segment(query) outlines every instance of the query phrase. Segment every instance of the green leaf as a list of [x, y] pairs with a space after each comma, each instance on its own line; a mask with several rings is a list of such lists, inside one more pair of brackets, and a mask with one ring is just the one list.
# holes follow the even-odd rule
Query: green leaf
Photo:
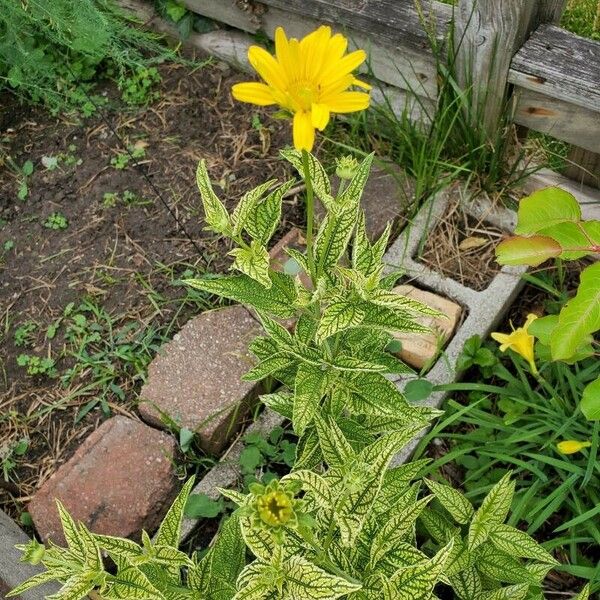
[[480, 575], [479, 574], [474, 566], [471, 566], [454, 574], [449, 577], [449, 583], [460, 600], [484, 600], [483, 595], [483, 588]]
[[433, 391], [434, 386], [429, 380], [422, 378], [424, 379], [416, 379], [408, 382], [404, 389], [404, 395], [409, 402], [418, 402], [424, 400], [430, 396]]
[[237, 581], [237, 592], [231, 600], [263, 600], [272, 598], [271, 592], [274, 587], [274, 576], [277, 574], [269, 564], [260, 560], [256, 560], [245, 567], [240, 574]]
[[103, 598], [111, 599], [136, 600], [164, 600], [165, 597], [152, 584], [144, 573], [138, 568], [121, 559], [117, 575], [111, 581], [108, 592], [102, 594]]
[[286, 591], [290, 599], [310, 599], [333, 600], [357, 591], [363, 587], [357, 582], [351, 582], [341, 577], [329, 573], [312, 563], [302, 556], [294, 555], [284, 563]]
[[312, 422], [316, 414], [323, 396], [323, 387], [328, 373], [317, 367], [306, 364], [301, 364], [296, 375], [295, 386], [295, 392], [292, 423], [294, 431], [297, 435], [301, 436], [304, 432], [308, 424]]
[[28, 176], [32, 175], [34, 170], [34, 166], [32, 161], [30, 160], [26, 160], [22, 166], [22, 171], [23, 175]]
[[96, 541], [100, 547], [112, 555], [126, 559], [130, 561], [141, 555], [143, 551], [140, 545], [129, 539], [103, 535], [93, 534]]
[[223, 501], [211, 499], [208, 495], [202, 493], [200, 494], [192, 494], [189, 496], [184, 509], [184, 513], [187, 517], [194, 518], [213, 518], [219, 515], [224, 509]]
[[250, 215], [254, 210], [259, 201], [262, 197], [274, 184], [277, 180], [273, 179], [259, 185], [253, 189], [244, 194], [233, 211], [231, 218], [233, 225], [232, 236], [239, 236], [246, 225]]
[[355, 303], [340, 298], [336, 298], [324, 310], [320, 320], [316, 334], [316, 341], [320, 344], [327, 338], [341, 331], [360, 325], [364, 316], [364, 311]]
[[[81, 598], [85, 598], [90, 591], [95, 587], [93, 582], [88, 573], [77, 573], [68, 579], [61, 589], [57, 593], [47, 596], [46, 595], [46, 600], [81, 600]], [[147, 600], [155, 600], [150, 598]]]
[[355, 452], [336, 422], [333, 418], [324, 419], [317, 415], [315, 422], [320, 446], [324, 457], [330, 467], [341, 467], [351, 461], [355, 456]]
[[245, 304], [249, 305], [282, 318], [289, 318], [295, 314], [294, 305], [297, 298], [297, 293], [292, 278], [281, 273], [271, 272], [270, 276], [272, 287], [268, 288], [246, 275], [235, 275], [235, 276], [185, 280], [184, 283], [196, 289], [215, 294]]
[[589, 600], [590, 594], [590, 585], [588, 582], [579, 594], [572, 599], [574, 600]]
[[499, 263], [503, 265], [524, 265], [537, 266], [549, 259], [560, 256], [563, 250], [560, 244], [550, 237], [539, 235], [528, 237], [511, 237], [500, 242], [496, 248], [496, 258]]
[[324, 508], [328, 510], [334, 507], [330, 488], [326, 480], [318, 474], [313, 471], [306, 469], [294, 471], [284, 476], [281, 480], [282, 483], [293, 481], [299, 482], [302, 486], [302, 489], [310, 495], [316, 502], [318, 506], [322, 509]]
[[394, 383], [385, 378], [381, 373], [358, 373], [351, 379], [344, 381], [352, 395], [352, 402], [356, 411], [375, 416], [388, 415], [397, 415], [405, 411], [410, 412], [411, 408], [403, 395], [397, 388]]
[[547, 228], [541, 231], [540, 235], [554, 239], [561, 247], [561, 251], [560, 258], [567, 260], [575, 260], [585, 256], [593, 252], [593, 246], [600, 243], [600, 231], [598, 228], [600, 223], [596, 221], [589, 221], [578, 223], [564, 223]]
[[70, 550], [77, 558], [83, 562], [85, 560], [86, 552], [86, 546], [80, 534], [76, 524], [60, 500], [56, 499], [56, 503], [63, 531], [65, 539]]
[[356, 222], [357, 214], [357, 205], [351, 204], [347, 204], [334, 210], [330, 210], [322, 222], [318, 232], [315, 238], [315, 254], [318, 275], [328, 274], [331, 270], [338, 262], [346, 250]]
[[294, 396], [292, 394], [285, 392], [274, 392], [276, 393], [261, 395], [260, 399], [263, 404], [278, 413], [290, 420], [292, 419], [293, 409], [293, 400]]
[[478, 549], [475, 559], [475, 564], [480, 573], [485, 576], [497, 581], [516, 584], [521, 583], [538, 583], [537, 579], [514, 557], [499, 550], [488, 544], [482, 544]]
[[242, 380], [247, 381], [259, 381], [280, 371], [287, 368], [295, 362], [284, 354], [275, 354], [260, 362], [256, 367], [255, 367], [243, 375]]
[[591, 421], [596, 420], [600, 420], [600, 378], [598, 378], [590, 383], [584, 388], [579, 406], [581, 411], [587, 419]]
[[495, 526], [490, 535], [489, 539], [496, 547], [508, 554], [515, 557], [520, 557], [533, 559], [545, 563], [556, 565], [560, 564], [530, 536], [524, 532], [511, 526], [502, 524]]
[[[308, 152], [309, 162], [309, 172], [314, 191], [318, 198], [327, 206], [332, 202], [330, 182], [325, 170], [317, 158]], [[280, 151], [281, 156], [293, 165], [304, 181], [304, 170], [301, 151], [293, 149], [285, 149]]]
[[579, 204], [573, 195], [559, 187], [549, 187], [537, 191], [520, 201], [518, 211], [518, 224], [514, 232], [523, 235], [531, 235], [556, 224], [568, 222], [577, 222], [581, 220], [581, 210]]
[[245, 228], [249, 235], [255, 240], [264, 245], [268, 243], [278, 226], [281, 217], [282, 201], [283, 197], [295, 182], [295, 180], [291, 179], [280, 186], [274, 191], [266, 196], [262, 201], [258, 201], [253, 209], [246, 217]]
[[424, 479], [424, 481], [429, 488], [435, 495], [438, 500], [454, 519], [457, 523], [464, 524], [468, 523], [474, 514], [474, 510], [471, 503], [462, 493], [450, 486], [435, 481], [430, 479]]
[[29, 578], [6, 594], [6, 597], [20, 596], [24, 592], [34, 587], [48, 583], [57, 579], [57, 576], [53, 570], [48, 570], [37, 574]]
[[580, 276], [580, 284], [576, 296], [567, 302], [561, 311], [559, 317], [559, 322], [554, 332], [551, 342], [552, 355], [555, 360], [566, 359], [573, 355], [590, 334], [600, 330], [600, 263], [596, 263], [583, 270]]
[[526, 583], [522, 584], [518, 584], [501, 588], [486, 592], [481, 594], [479, 600], [523, 600], [526, 598], [529, 591], [529, 584]]
[[155, 545], [170, 546], [174, 548], [178, 548], [180, 540], [181, 525], [185, 508], [189, 495], [194, 484], [194, 477], [191, 477], [184, 485], [182, 489], [167, 512], [155, 536]]
[[499, 525], [504, 523], [510, 509], [514, 492], [515, 482], [510, 480], [510, 471], [493, 487], [484, 499], [472, 519], [468, 534], [468, 547], [471, 551], [486, 541], [490, 533]]
[[269, 276], [269, 272], [270, 258], [267, 249], [255, 240], [252, 240], [250, 246], [245, 248], [235, 248], [228, 253], [234, 257], [233, 268], [247, 275], [268, 289], [272, 286], [271, 280]]
[[202, 198], [203, 206], [208, 229], [220, 234], [229, 236], [231, 233], [231, 226], [229, 214], [224, 206], [214, 192], [210, 180], [206, 167], [205, 161], [201, 160], [198, 165], [196, 173], [196, 182]]

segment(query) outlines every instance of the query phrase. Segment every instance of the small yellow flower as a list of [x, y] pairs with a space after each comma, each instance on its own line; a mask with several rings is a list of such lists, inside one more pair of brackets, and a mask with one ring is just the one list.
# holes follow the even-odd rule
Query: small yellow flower
[[557, 444], [557, 448], [560, 453], [565, 455], [577, 453], [583, 449], [591, 446], [592, 445], [590, 441], [583, 442], [575, 440], [566, 440]]
[[532, 322], [539, 317], [534, 314], [529, 314], [523, 326], [513, 330], [510, 334], [506, 334], [497, 332], [493, 332], [490, 336], [500, 344], [500, 349], [503, 353], [509, 348], [520, 355], [527, 360], [533, 373], [537, 374], [537, 370], [534, 358], [534, 347], [535, 337], [528, 333], [528, 329]]
[[316, 129], [323, 131], [330, 119], [331, 113], [349, 113], [366, 109], [369, 105], [369, 93], [350, 90], [353, 85], [369, 90], [371, 86], [353, 77], [352, 72], [366, 60], [366, 54], [362, 49], [346, 54], [348, 40], [340, 34], [333, 35], [330, 27], [322, 26], [300, 40], [288, 37], [280, 26], [275, 33], [275, 57], [259, 46], [251, 46], [248, 52], [249, 62], [265, 83], [249, 82], [235, 84], [232, 88], [233, 97], [240, 101], [263, 106], [276, 105], [293, 114], [293, 138], [295, 149], [310, 151], [313, 147]]

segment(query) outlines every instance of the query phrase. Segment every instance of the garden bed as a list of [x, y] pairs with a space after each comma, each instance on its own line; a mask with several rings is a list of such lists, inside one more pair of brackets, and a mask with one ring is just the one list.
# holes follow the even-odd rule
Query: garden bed
[[[172, 337], [191, 316], [212, 305], [203, 294], [193, 293], [177, 283], [181, 277], [227, 268], [226, 246], [214, 235], [204, 231], [194, 174], [199, 158], [206, 158], [226, 201], [233, 202], [244, 191], [268, 177], [285, 178], [285, 164], [277, 158], [278, 149], [286, 143], [286, 133], [278, 121], [263, 119], [259, 110], [234, 104], [226, 90], [240, 78], [222, 63], [194, 70], [178, 65], [163, 65], [159, 98], [146, 107], [122, 112], [106, 112], [108, 123], [99, 114], [82, 123], [76, 118], [51, 118], [40, 109], [22, 108], [14, 98], [6, 97], [1, 115], [1, 154], [4, 165], [0, 179], [0, 312], [2, 327], [0, 357], [0, 466], [0, 506], [17, 517], [35, 489], [67, 458], [107, 413], [132, 415], [147, 365], [161, 344]], [[298, 205], [292, 196], [285, 203], [285, 230], [299, 221]], [[193, 240], [193, 246], [151, 187], [155, 185]], [[131, 147], [139, 165], [137, 170], [111, 129]], [[106, 92], [110, 98], [113, 86], [107, 84]]]

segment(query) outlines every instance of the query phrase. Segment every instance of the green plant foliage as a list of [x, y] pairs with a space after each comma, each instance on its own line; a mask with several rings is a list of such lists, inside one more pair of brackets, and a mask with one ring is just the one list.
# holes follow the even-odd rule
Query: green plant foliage
[[[593, 557], [594, 548], [600, 545], [600, 530], [596, 519], [600, 511], [600, 480], [597, 469], [600, 428], [586, 419], [598, 419], [598, 387], [600, 364], [588, 351], [572, 364], [551, 360], [549, 344], [558, 315], [549, 315], [533, 322], [530, 328], [538, 339], [535, 349], [539, 372], [537, 377], [527, 375], [526, 362], [516, 353], [500, 354], [497, 345], [482, 347], [479, 339], [469, 340], [465, 345], [463, 361], [476, 369], [472, 382], [450, 386], [467, 393], [467, 405], [450, 400], [446, 407], [446, 416], [418, 446], [417, 457], [432, 439], [442, 440], [449, 446], [446, 454], [431, 465], [432, 472], [448, 462], [454, 462], [463, 469], [466, 498], [473, 502], [480, 501], [486, 491], [503, 477], [506, 468], [514, 468], [517, 486], [508, 523], [512, 528], [518, 525], [528, 534], [548, 537], [550, 527], [558, 537], [544, 546], [549, 550], [556, 547], [569, 564], [559, 567], [575, 576], [593, 580], [597, 578]], [[460, 522], [461, 508], [453, 498], [454, 490], [448, 488], [445, 508]], [[562, 454], [559, 443], [571, 439], [579, 449], [569, 454]], [[491, 355], [479, 364], [471, 359], [483, 348]], [[503, 538], [495, 541], [503, 551], [515, 557], [515, 552], [506, 549]], [[479, 532], [476, 527], [471, 536], [477, 538]], [[476, 383], [479, 378], [492, 384]]]
[[[536, 266], [553, 256], [566, 260], [574, 260], [587, 256], [600, 255], [600, 221], [582, 220], [581, 209], [576, 199], [569, 193], [559, 188], [550, 187], [535, 192], [520, 202], [516, 231], [519, 235], [502, 241], [497, 248], [497, 259], [502, 264], [526, 264]], [[600, 329], [600, 263], [596, 263], [585, 268], [581, 273], [579, 287], [575, 296], [567, 301], [557, 318], [545, 321], [544, 326], [538, 324], [539, 332], [534, 327], [533, 333], [549, 347], [551, 359], [572, 362], [580, 358], [582, 347], [589, 347], [592, 335]], [[586, 394], [585, 415], [595, 420], [600, 418], [600, 412], [597, 408], [600, 400], [591, 398], [595, 386]], [[588, 355], [594, 351], [591, 347]]]
[[147, 58], [148, 54], [160, 58], [171, 54], [158, 41], [157, 37], [136, 27], [137, 23], [111, 0], [82, 0], [75, 2], [64, 0], [15, 2], [11, 0], [0, 0], [0, 76], [4, 84], [29, 100], [45, 104], [53, 113], [76, 110], [84, 115], [93, 114], [96, 106], [106, 101], [103, 97], [93, 94], [94, 78], [102, 72], [115, 74], [126, 101], [139, 103], [141, 98], [148, 99], [148, 89], [157, 79], [157, 75], [149, 65], [158, 59]]

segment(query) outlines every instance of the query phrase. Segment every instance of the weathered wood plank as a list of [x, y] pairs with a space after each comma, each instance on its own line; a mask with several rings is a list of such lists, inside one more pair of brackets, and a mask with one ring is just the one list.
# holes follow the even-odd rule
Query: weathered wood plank
[[[417, 51], [412, 46], [392, 45], [384, 43], [375, 37], [335, 23], [335, 29], [343, 31], [350, 41], [350, 49], [363, 48], [369, 53], [369, 63], [360, 68], [362, 73], [371, 72], [375, 78], [385, 83], [404, 89], [412, 90], [431, 99], [435, 98], [437, 91], [436, 61], [429, 47]], [[265, 7], [264, 11], [257, 8], [251, 10], [235, 0], [184, 0], [184, 4], [194, 12], [250, 33], [262, 31], [273, 39], [276, 27], [283, 26], [289, 36], [300, 38], [320, 25], [322, 21], [275, 7]]]
[[579, 183], [588, 185], [596, 188], [600, 188], [600, 154], [588, 151], [580, 147], [572, 146], [569, 151], [567, 158], [569, 162], [568, 166], [563, 170], [563, 174], [573, 180]]
[[[394, 45], [412, 46], [416, 49], [423, 49], [429, 47], [428, 34], [423, 27], [419, 13], [413, 0], [260, 0], [263, 4], [312, 18], [322, 22], [326, 22], [364, 32], [372, 38]], [[445, 38], [452, 13], [452, 7], [433, 0], [422, 2], [426, 20], [431, 24], [434, 37], [441, 43]]]
[[600, 152], [600, 119], [598, 113], [571, 103], [556, 99], [528, 89], [518, 87], [515, 92], [517, 104], [514, 116], [515, 123], [549, 134], [557, 138], [584, 148], [593, 152]]
[[[509, 81], [520, 86], [600, 113], [600, 42], [587, 39], [575, 35], [553, 25], [541, 25], [517, 53], [512, 61], [509, 76]], [[600, 114], [598, 120], [600, 124]]]
[[474, 126], [482, 126], [491, 134], [497, 131], [499, 118], [505, 103], [508, 70], [513, 55], [526, 36], [537, 16], [537, 9], [530, 0], [510, 0], [499, 2], [495, 0], [459, 0], [455, 17], [455, 31], [454, 38], [458, 46], [456, 56], [456, 75], [469, 100], [470, 108], [469, 116]]

